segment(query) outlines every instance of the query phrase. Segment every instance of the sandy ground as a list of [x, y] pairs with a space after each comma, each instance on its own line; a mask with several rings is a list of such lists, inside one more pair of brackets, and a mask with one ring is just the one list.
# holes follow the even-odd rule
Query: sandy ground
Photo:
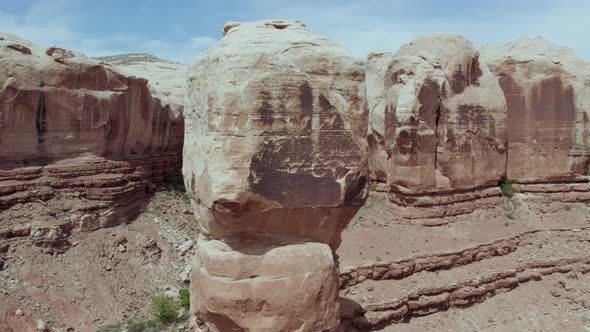
[[343, 242], [338, 251], [342, 275], [347, 274], [340, 294], [343, 299], [343, 321], [349, 320], [343, 331], [544, 331], [590, 331], [590, 204], [549, 202], [542, 197], [518, 195], [493, 209], [482, 210], [466, 215], [446, 218], [435, 223], [425, 220], [412, 221], [396, 218], [395, 209], [378, 192], [369, 200], [343, 234]]
[[[342, 235], [342, 244], [337, 252], [342, 274], [382, 266], [383, 272], [351, 280], [341, 288], [341, 296], [360, 311], [342, 319], [349, 325], [341, 327], [345, 331], [381, 330], [386, 331], [581, 331], [590, 331], [590, 279], [582, 260], [590, 258], [590, 206], [583, 203], [568, 203], [548, 202], [539, 197], [518, 195], [493, 209], [432, 221], [399, 219], [394, 210], [382, 194], [373, 192], [366, 205], [362, 208]], [[187, 241], [196, 238], [196, 226], [188, 205], [181, 193], [163, 190], [157, 193], [146, 210], [134, 221], [128, 224], [84, 234], [74, 234], [69, 240], [72, 246], [62, 254], [48, 254], [40, 247], [33, 246], [27, 238], [10, 239], [4, 258], [6, 266], [0, 272], [0, 331], [35, 331], [39, 319], [56, 331], [94, 331], [99, 327], [136, 318], [150, 317], [150, 297], [172, 288], [186, 287], [183, 275], [194, 249], [185, 250]], [[461, 307], [435, 301], [430, 297], [434, 289], [445, 289], [458, 283], [471, 283], [492, 274], [508, 272], [547, 273], [541, 277], [494, 290]], [[382, 308], [396, 301], [410, 301], [417, 293], [417, 302], [435, 304], [431, 309], [412, 309], [400, 319], [384, 319]], [[476, 259], [452, 262], [443, 266], [430, 262], [446, 255], [487, 250]], [[536, 269], [534, 264], [560, 261], [562, 273]], [[402, 275], [387, 274], [399, 262], [414, 264], [412, 270]], [[178, 322], [172, 329], [182, 330], [186, 322]], [[511, 245], [504, 249], [502, 240]], [[351, 323], [356, 316], [357, 325]]]
[[196, 231], [189, 205], [183, 200], [182, 193], [171, 191], [159, 191], [153, 198], [146, 211], [131, 223], [83, 234], [75, 233], [69, 238], [71, 247], [62, 254], [48, 254], [44, 248], [32, 245], [28, 238], [15, 238], [10, 241], [6, 258], [6, 266], [0, 273], [0, 331], [35, 331], [39, 319], [54, 330], [83, 331], [94, 331], [99, 327], [132, 319], [143, 319], [151, 316], [149, 305], [152, 296], [160, 294], [167, 290], [189, 286], [183, 282], [183, 271], [189, 263], [193, 250], [185, 251], [187, 240], [196, 238]]

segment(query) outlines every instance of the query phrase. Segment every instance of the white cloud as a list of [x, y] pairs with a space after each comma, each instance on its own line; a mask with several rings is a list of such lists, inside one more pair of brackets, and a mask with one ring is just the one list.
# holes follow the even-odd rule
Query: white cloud
[[379, 1], [375, 0], [357, 1], [326, 1], [322, 2], [301, 0], [295, 6], [269, 0], [254, 0], [248, 12], [257, 19], [268, 18], [287, 18], [304, 20], [311, 31], [335, 40], [352, 50], [357, 56], [363, 58], [372, 50], [387, 49], [395, 51], [402, 45], [421, 35], [436, 32], [448, 32], [460, 34], [477, 43], [489, 43], [504, 44], [510, 42], [523, 35], [541, 36], [556, 44], [573, 48], [579, 56], [590, 59], [590, 44], [587, 40], [586, 32], [589, 26], [587, 22], [590, 11], [590, 1], [577, 1], [563, 0], [556, 2], [540, 0], [531, 1], [519, 0], [484, 2], [458, 2], [448, 1], [438, 5], [445, 11], [438, 12], [428, 7], [438, 3], [434, 1], [419, 1], [401, 0]]
[[[301, 0], [292, 5], [272, 0], [252, 0], [235, 9], [230, 6], [216, 20], [222, 23], [229, 20], [275, 18], [303, 19], [311, 31], [335, 40], [352, 50], [358, 57], [363, 58], [371, 51], [381, 49], [395, 50], [417, 36], [433, 32], [448, 32], [461, 34], [477, 43], [490, 43], [501, 44], [510, 42], [522, 35], [540, 35], [557, 44], [573, 48], [578, 55], [590, 60], [590, 47], [586, 35], [588, 15], [590, 11], [590, 1], [561, 0], [557, 2], [546, 0], [515, 0], [491, 2], [476, 2], [448, 1], [443, 4], [432, 0], [367, 0], [363, 1], [341, 0], [329, 0], [323, 1]], [[164, 58], [185, 62], [213, 45], [218, 40], [207, 35], [220, 26], [212, 27], [202, 34], [196, 33], [181, 21], [165, 25], [162, 29], [168, 32], [170, 36], [141, 37], [141, 27], [129, 27], [129, 31], [112, 36], [100, 36], [101, 31], [94, 31], [92, 36], [85, 32], [83, 17], [92, 13], [82, 12], [76, 0], [63, 0], [43, 1], [39, 0], [29, 4], [24, 12], [17, 14], [9, 13], [0, 9], [0, 31], [10, 32], [42, 45], [56, 45], [80, 51], [90, 56], [104, 55], [109, 53], [146, 52]], [[148, 11], [148, 6], [135, 9]], [[436, 4], [441, 11], [429, 7]]]
[[141, 44], [143, 48], [152, 49], [162, 49], [167, 48], [170, 46], [167, 42], [159, 40], [149, 40], [142, 42], [142, 44]]
[[214, 44], [216, 43], [217, 39], [211, 37], [205, 36], [199, 36], [197, 37], [193, 37], [191, 40], [191, 44], [194, 49], [199, 49], [199, 50], [208, 48]]

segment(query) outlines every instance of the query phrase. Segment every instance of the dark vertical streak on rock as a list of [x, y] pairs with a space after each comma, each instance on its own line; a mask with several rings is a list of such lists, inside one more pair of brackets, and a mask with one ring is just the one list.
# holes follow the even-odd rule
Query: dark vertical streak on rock
[[45, 138], [46, 130], [47, 113], [44, 86], [44, 77], [43, 72], [41, 72], [40, 83], [40, 91], [37, 103], [36, 110], [35, 120], [36, 122], [37, 142], [38, 157], [42, 163], [45, 157], [45, 146], [46, 136]]
[[434, 130], [435, 132], [435, 136], [434, 157], [434, 169], [435, 175], [434, 173], [435, 185], [436, 183], [436, 170], [438, 166], [438, 148], [440, 144], [439, 131], [439, 123], [441, 110], [441, 106], [442, 102], [439, 96], [439, 101], [438, 106], [436, 109], [435, 120], [434, 124], [435, 126]]

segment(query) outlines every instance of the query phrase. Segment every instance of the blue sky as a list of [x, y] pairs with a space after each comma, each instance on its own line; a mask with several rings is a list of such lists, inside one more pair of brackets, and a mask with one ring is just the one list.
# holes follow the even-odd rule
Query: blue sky
[[14, 0], [0, 0], [0, 31], [13, 33], [42, 45], [57, 45], [79, 51], [91, 56], [133, 52], [145, 52], [176, 61], [187, 62], [221, 38], [221, 28], [226, 21], [244, 21], [271, 18], [303, 19], [312, 32], [326, 36], [341, 43], [363, 58], [372, 50], [388, 49], [394, 51], [401, 45], [420, 35], [432, 32], [448, 32], [460, 34], [477, 43], [505, 44], [523, 35], [541, 36], [559, 45], [573, 48], [580, 57], [590, 60], [590, 0], [498, 0], [494, 1], [462, 0], [361, 0], [304, 0], [290, 1], [268, 0], [233, 1], [225, 0], [49, 0], [42, 1]]

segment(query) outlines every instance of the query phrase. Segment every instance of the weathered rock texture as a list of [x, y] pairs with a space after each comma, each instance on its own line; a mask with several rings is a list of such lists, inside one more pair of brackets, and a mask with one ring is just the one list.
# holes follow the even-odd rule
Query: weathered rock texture
[[[572, 50], [556, 46], [540, 38], [530, 38], [524, 37], [504, 47], [485, 46], [481, 48], [482, 57], [495, 74], [504, 93], [507, 104], [507, 133], [508, 151], [506, 169], [506, 177], [518, 183], [517, 188], [522, 191], [545, 192], [554, 192], [561, 196], [566, 192], [577, 193], [578, 200], [590, 198], [590, 189], [587, 184], [589, 172], [590, 150], [590, 63], [577, 58]], [[563, 185], [573, 182], [583, 182], [579, 184]]]
[[[506, 147], [506, 131], [505, 122], [506, 106], [500, 85], [487, 67], [480, 65], [479, 54], [472, 44], [459, 36], [444, 34], [435, 34], [419, 38], [404, 46], [395, 54], [374, 53], [369, 56], [367, 67], [367, 92], [370, 115], [370, 146], [371, 174], [374, 180], [386, 182], [391, 201], [403, 207], [411, 207], [404, 210], [410, 216], [439, 216], [465, 212], [474, 208], [469, 202], [476, 198], [484, 198], [489, 203], [494, 203], [492, 196], [498, 196], [497, 182], [505, 173]], [[412, 207], [421, 208], [425, 215]]]
[[[53, 47], [44, 49], [11, 35], [1, 34], [0, 39], [0, 184], [0, 225], [4, 230], [3, 234], [15, 235], [23, 227], [37, 230], [28, 232], [33, 236], [47, 234], [58, 238], [74, 229], [89, 230], [126, 221], [133, 216], [148, 191], [148, 183], [161, 180], [169, 173], [178, 172], [181, 164], [180, 156], [184, 129], [180, 108], [173, 109], [152, 96], [146, 80], [124, 76], [111, 67], [64, 49]], [[47, 213], [35, 213], [31, 204], [39, 204]], [[31, 222], [28, 226], [20, 224], [23, 220]]]
[[555, 46], [539, 38], [533, 39], [525, 38], [504, 47], [485, 46], [480, 48], [483, 55], [469, 42], [457, 35], [434, 34], [419, 38], [404, 46], [396, 53], [376, 52], [369, 55], [367, 65], [367, 100], [370, 113], [369, 128], [369, 166], [372, 180], [386, 184], [376, 187], [389, 191], [391, 201], [397, 205], [401, 213], [408, 217], [434, 217], [469, 212], [479, 207], [496, 204], [499, 193], [497, 183], [503, 179], [512, 180], [516, 191], [536, 193], [550, 193], [553, 198], [568, 201], [590, 198], [589, 171], [590, 64], [576, 57], [571, 50]]
[[341, 232], [364, 201], [367, 191], [366, 133], [367, 127], [363, 65], [338, 44], [309, 33], [301, 21], [261, 21], [250, 23], [228, 23], [223, 27], [224, 38], [214, 47], [195, 60], [191, 67], [185, 116], [186, 120], [183, 173], [204, 238], [200, 242], [200, 250], [191, 277], [191, 306], [200, 323], [212, 330], [322, 331], [334, 328], [338, 324], [337, 285], [337, 264], [331, 254], [339, 245]]
[[130, 54], [123, 54], [110, 56], [98, 57], [96, 59], [107, 63], [115, 67], [123, 74], [129, 76], [134, 76], [147, 79], [152, 93], [165, 106], [169, 106], [176, 112], [181, 112], [183, 108], [188, 70], [188, 65], [158, 58], [149, 54], [135, 53]]

